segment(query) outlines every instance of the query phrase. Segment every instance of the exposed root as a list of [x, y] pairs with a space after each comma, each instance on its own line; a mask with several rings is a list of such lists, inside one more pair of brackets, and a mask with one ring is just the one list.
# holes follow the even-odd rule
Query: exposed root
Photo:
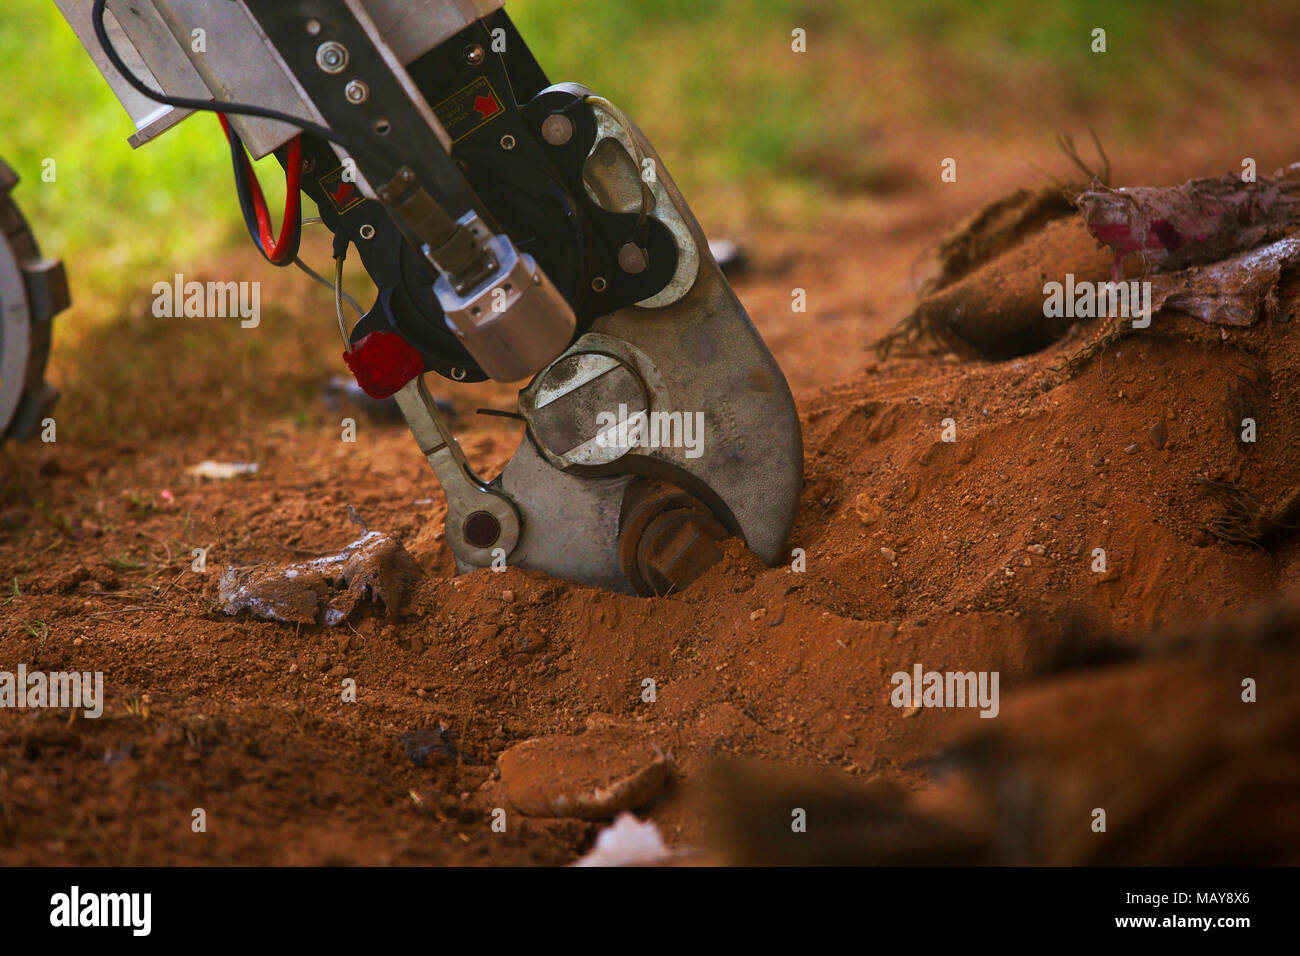
[[1110, 346], [1136, 331], [1131, 326], [1112, 317], [1105, 319], [1090, 342], [1063, 360], [1053, 371], [1072, 377], [1077, 375]]
[[1260, 411], [1267, 399], [1270, 385], [1270, 375], [1263, 362], [1257, 356], [1241, 350], [1237, 355], [1238, 360], [1233, 379], [1226, 387], [1224, 403], [1225, 423], [1229, 432], [1240, 447], [1248, 451], [1253, 446], [1242, 440], [1243, 422], [1247, 419], [1258, 421]]
[[1250, 493], [1236, 484], [1199, 478], [1196, 482], [1224, 504], [1224, 512], [1213, 520], [1208, 527], [1209, 532], [1223, 542], [1250, 545], [1264, 549], [1275, 546], [1295, 534], [1300, 528], [1300, 484], [1296, 484], [1276, 507], [1268, 510]]
[[1059, 148], [1084, 174], [1088, 181], [1105, 185], [1109, 185], [1111, 176], [1111, 163], [1094, 128], [1089, 125], [1089, 132], [1102, 163], [1102, 167], [1098, 170], [1094, 170], [1085, 163], [1080, 156], [1072, 136], [1068, 133], [1058, 132], [1056, 137]]
[[970, 347], [951, 334], [945, 326], [930, 320], [930, 315], [926, 310], [918, 308], [902, 319], [873, 346], [879, 360], [884, 360], [895, 354], [919, 354], [926, 344], [951, 351], [970, 351]]

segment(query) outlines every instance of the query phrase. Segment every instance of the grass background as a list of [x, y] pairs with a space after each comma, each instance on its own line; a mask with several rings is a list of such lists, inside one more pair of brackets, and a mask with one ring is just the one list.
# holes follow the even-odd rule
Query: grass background
[[[1237, 162], [1235, 151], [1262, 127], [1274, 141], [1296, 144], [1294, 114], [1300, 94], [1292, 66], [1300, 9], [1292, 0], [905, 0], [510, 0], [507, 7], [553, 81], [580, 80], [621, 105], [646, 130], [709, 232], [796, 247], [801, 236], [842, 225], [863, 238], [846, 255], [863, 255], [882, 240], [879, 212], [894, 200], [915, 211], [934, 203], [939, 157], [963, 155], [962, 192], [944, 217], [978, 203], [1056, 153], [1052, 133], [1065, 129], [1082, 141], [1093, 124], [1113, 155], [1151, 157], [1173, 144], [1214, 164]], [[329, 424], [318, 397], [320, 383], [341, 370], [330, 295], [295, 272], [269, 269], [253, 253], [239, 216], [224, 142], [214, 116], [195, 116], [139, 151], [129, 149], [130, 122], [51, 0], [3, 0], [0, 11], [0, 154], [23, 178], [17, 196], [46, 253], [67, 262], [75, 304], [58, 321], [50, 377], [65, 393], [59, 408], [60, 440], [147, 442], [221, 428], [229, 442], [278, 417], [309, 428]], [[168, 322], [152, 317], [150, 289], [179, 271], [195, 277], [262, 281], [263, 322], [253, 333], [232, 322]], [[282, 203], [283, 177], [273, 159], [259, 165], [271, 205]], [[304, 239], [304, 258], [320, 267], [328, 263], [328, 243], [319, 229]], [[1260, 160], [1261, 171], [1297, 157], [1284, 148]], [[352, 291], [368, 303], [373, 293], [354, 266]], [[1094, 28], [1107, 30], [1107, 54], [1090, 51]], [[791, 52], [793, 29], [807, 31], [807, 53]], [[56, 161], [56, 182], [41, 181], [46, 159]]]
[[[552, 78], [581, 80], [623, 105], [649, 133], [706, 219], [712, 205], [818, 201], [845, 191], [884, 188], [894, 175], [884, 161], [892, 130], [913, 124], [995, 134], [1036, 113], [1049, 128], [1082, 127], [1077, 118], [1100, 122], [1109, 141], [1152, 136], [1152, 126], [1175, 131], [1200, 109], [1230, 115], [1248, 110], [1269, 77], [1269, 64], [1291, 60], [1268, 55], [1291, 47], [1299, 19], [1290, 4], [1195, 0], [1006, 0], [995, 4], [934, 0], [511, 0], [507, 7]], [[130, 124], [50, 0], [5, 0], [0, 17], [0, 153], [25, 179], [20, 198], [46, 246], [77, 265], [78, 273], [108, 291], [128, 272], [192, 259], [244, 240], [216, 119], [197, 116], [144, 149], [133, 152], [125, 143]], [[1100, 57], [1089, 50], [1093, 27], [1106, 28], [1109, 53]], [[809, 50], [801, 57], [789, 52], [794, 27], [807, 29]], [[40, 182], [41, 161], [57, 161], [57, 183]]]

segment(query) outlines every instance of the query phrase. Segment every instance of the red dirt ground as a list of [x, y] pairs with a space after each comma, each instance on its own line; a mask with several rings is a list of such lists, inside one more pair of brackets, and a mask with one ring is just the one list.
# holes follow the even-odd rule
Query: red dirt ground
[[[673, 846], [708, 847], [711, 833], [692, 793], [719, 758], [752, 757], [841, 779], [894, 783], [923, 803], [944, 799], [931, 773], [912, 762], [987, 725], [973, 712], [901, 711], [889, 705], [890, 675], [899, 669], [1000, 670], [1014, 728], [1064, 739], [1065, 766], [1121, 804], [1126, 778], [1106, 777], [1090, 747], [1178, 712], [1169, 695], [1191, 690], [1160, 660], [1045, 684], [1038, 678], [1063, 634], [1110, 635], [1135, 648], [1157, 629], [1191, 625], [1278, 598], [1300, 578], [1300, 541], [1268, 551], [1216, 542], [1204, 530], [1220, 508], [1193, 479], [1235, 480], [1271, 503], [1300, 475], [1300, 314], [1284, 294], [1289, 322], [1226, 333], [1178, 319], [1153, 335], [1121, 341], [1073, 375], [1057, 368], [1096, 331], [1089, 325], [1047, 352], [995, 365], [940, 352], [879, 361], [868, 347], [912, 302], [914, 263], [956, 213], [973, 207], [926, 190], [834, 215], [816, 237], [759, 227], [749, 237], [758, 272], [736, 286], [791, 379], [805, 430], [807, 483], [791, 547], [806, 549], [807, 571], [765, 567], [739, 547], [687, 592], [655, 601], [616, 596], [518, 570], [456, 577], [442, 533], [443, 497], [403, 426], [362, 422], [356, 445], [340, 443], [336, 415], [295, 415], [238, 391], [234, 369], [254, 359], [285, 371], [284, 387], [304, 394], [337, 369], [324, 300], [297, 275], [268, 274], [250, 255], [193, 269], [195, 279], [237, 268], [264, 280], [263, 302], [280, 301], [305, 341], [270, 358], [227, 353], [190, 368], [178, 333], [150, 328], [139, 301], [124, 335], [168, 356], [154, 379], [132, 380], [130, 369], [93, 379], [102, 403], [127, 403], [100, 433], [74, 426], [91, 387], [75, 388], [59, 410], [60, 442], [0, 451], [0, 668], [101, 670], [109, 702], [100, 721], [51, 712], [0, 712], [0, 862], [7, 864], [566, 864], [589, 848], [600, 824], [516, 813], [496, 767], [501, 753], [527, 738], [579, 733], [593, 721], [654, 742], [671, 760], [671, 783], [646, 810]], [[367, 614], [336, 630], [229, 619], [215, 608], [216, 580], [224, 564], [292, 560], [334, 552], [356, 537], [349, 504], [371, 528], [396, 534], [429, 573], [397, 620]], [[472, 462], [490, 474], [506, 462], [519, 430], [473, 409], [510, 406], [509, 388], [437, 386], [465, 413], [460, 433]], [[1272, 372], [1257, 447], [1242, 453], [1223, 421], [1238, 350], [1250, 349]], [[258, 461], [261, 473], [249, 480], [198, 484], [184, 469], [206, 458]], [[402, 736], [443, 727], [454, 750], [414, 764]], [[1085, 690], [1126, 681], [1142, 687], [1118, 719], [1114, 694]], [[810, 315], [790, 314], [790, 288], [810, 289]], [[1242, 673], [1225, 666], [1219, 693], [1236, 700]], [[207, 575], [189, 572], [190, 548], [210, 547]], [[1077, 787], [1055, 805], [1094, 807]], [[358, 703], [340, 701], [345, 677], [357, 680]], [[1093, 548], [1107, 550], [1108, 572], [1091, 571]], [[958, 441], [940, 441], [941, 421], [956, 421]], [[191, 832], [193, 809], [206, 810], [207, 832]], [[641, 701], [643, 679], [657, 681], [657, 702]], [[1063, 709], [1078, 718], [1068, 723], [1032, 716]], [[490, 826], [497, 807], [508, 809], [506, 833]]]

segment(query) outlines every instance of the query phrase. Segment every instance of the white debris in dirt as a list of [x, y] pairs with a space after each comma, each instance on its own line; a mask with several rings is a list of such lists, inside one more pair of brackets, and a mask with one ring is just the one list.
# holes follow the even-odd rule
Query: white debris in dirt
[[579, 867], [611, 867], [642, 866], [662, 864], [670, 860], [674, 854], [663, 842], [657, 827], [653, 822], [638, 820], [632, 813], [623, 813], [618, 816], [614, 823], [601, 831], [592, 850], [572, 865]]
[[370, 530], [339, 553], [290, 565], [227, 566], [218, 584], [220, 607], [231, 616], [246, 612], [260, 618], [293, 624], [323, 623], [333, 628], [348, 618], [364, 600], [383, 604], [391, 619], [404, 604], [410, 588], [424, 574], [418, 564], [394, 537]]
[[239, 462], [219, 462], [211, 460], [206, 460], [185, 470], [187, 474], [202, 480], [230, 480], [235, 478], [251, 476], [257, 474], [259, 470], [259, 465], [255, 463]]
[[749, 258], [745, 250], [736, 242], [725, 239], [711, 239], [708, 244], [711, 253], [724, 273], [730, 276], [738, 276], [748, 271], [750, 265]]

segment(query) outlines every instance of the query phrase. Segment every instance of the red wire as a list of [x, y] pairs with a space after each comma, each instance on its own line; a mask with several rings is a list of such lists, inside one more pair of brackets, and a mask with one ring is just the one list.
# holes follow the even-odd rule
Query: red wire
[[[260, 184], [245, 153], [240, 155], [246, 177], [251, 187], [263, 252], [272, 263], [281, 263], [287, 259], [292, 240], [293, 231], [299, 228], [301, 215], [301, 195], [302, 157], [301, 134], [289, 141], [286, 162], [286, 202], [279, 239], [273, 238], [269, 213]], [[217, 113], [228, 142], [231, 136], [229, 123], [224, 113]]]

